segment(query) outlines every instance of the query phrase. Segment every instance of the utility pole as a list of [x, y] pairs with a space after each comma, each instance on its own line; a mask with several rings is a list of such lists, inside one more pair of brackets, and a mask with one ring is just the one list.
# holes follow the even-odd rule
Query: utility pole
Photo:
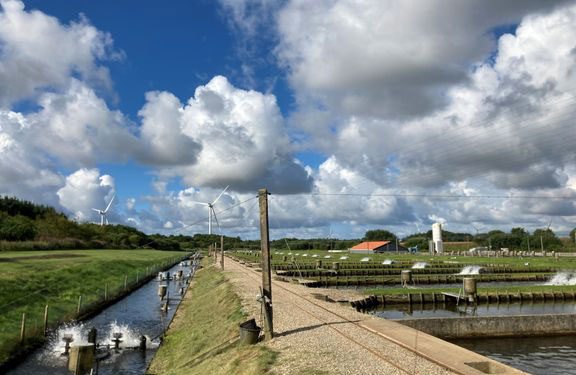
[[262, 281], [262, 301], [264, 313], [264, 328], [265, 340], [269, 340], [273, 338], [273, 318], [272, 301], [271, 278], [271, 269], [270, 264], [271, 262], [269, 244], [269, 232], [268, 209], [268, 201], [267, 197], [269, 194], [266, 188], [259, 190], [260, 227], [261, 237]]

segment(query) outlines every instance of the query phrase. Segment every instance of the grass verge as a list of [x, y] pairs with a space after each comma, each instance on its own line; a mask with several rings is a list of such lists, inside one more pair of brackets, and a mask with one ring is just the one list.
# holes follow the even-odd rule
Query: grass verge
[[235, 294], [231, 285], [219, 270], [205, 262], [206, 267], [197, 272], [184, 300], [181, 304], [177, 314], [169, 329], [164, 341], [154, 358], [147, 373], [167, 375], [194, 374], [230, 374], [249, 375], [266, 373], [275, 360], [277, 354], [261, 344], [249, 346], [239, 346], [237, 340], [239, 333], [238, 325], [247, 318], [243, 311], [239, 297]]

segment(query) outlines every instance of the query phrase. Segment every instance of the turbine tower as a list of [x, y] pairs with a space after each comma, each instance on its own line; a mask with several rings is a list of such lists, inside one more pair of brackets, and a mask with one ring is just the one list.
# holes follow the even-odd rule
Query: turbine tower
[[102, 210], [94, 208], [91, 209], [97, 212], [98, 212], [101, 218], [100, 225], [103, 226], [105, 221], [106, 225], [110, 224], [109, 223], [106, 215], [107, 215], [108, 212], [115, 197], [115, 195], [113, 195], [112, 198], [105, 209], [103, 210]]
[[204, 205], [208, 207], [208, 234], [211, 235], [212, 233], [212, 219], [213, 215], [215, 220], [219, 228], [219, 224], [214, 210], [214, 204], [219, 200], [229, 187], [229, 184], [219, 195], [215, 200], [210, 203], [208, 202], [200, 202], [194, 201], [194, 203]]

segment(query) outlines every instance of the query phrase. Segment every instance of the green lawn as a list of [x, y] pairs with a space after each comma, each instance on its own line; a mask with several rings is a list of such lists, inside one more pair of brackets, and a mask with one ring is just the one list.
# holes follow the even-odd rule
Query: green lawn
[[159, 267], [183, 257], [186, 253], [149, 250], [69, 250], [65, 251], [32, 251], [0, 252], [0, 363], [5, 362], [19, 341], [22, 314], [26, 313], [27, 342], [31, 343], [41, 336], [45, 306], [49, 304], [49, 323], [53, 323], [75, 317], [78, 304], [79, 296], [82, 296], [82, 307], [104, 300], [105, 288], [109, 297], [124, 291], [125, 280], [129, 287], [148, 273], [156, 273]]

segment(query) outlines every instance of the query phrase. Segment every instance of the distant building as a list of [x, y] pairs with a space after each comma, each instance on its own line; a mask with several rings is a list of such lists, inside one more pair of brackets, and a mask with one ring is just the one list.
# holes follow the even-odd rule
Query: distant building
[[399, 244], [395, 241], [367, 241], [354, 246], [349, 249], [350, 253], [355, 253], [364, 254], [390, 252], [394, 251], [408, 252], [407, 248]]

